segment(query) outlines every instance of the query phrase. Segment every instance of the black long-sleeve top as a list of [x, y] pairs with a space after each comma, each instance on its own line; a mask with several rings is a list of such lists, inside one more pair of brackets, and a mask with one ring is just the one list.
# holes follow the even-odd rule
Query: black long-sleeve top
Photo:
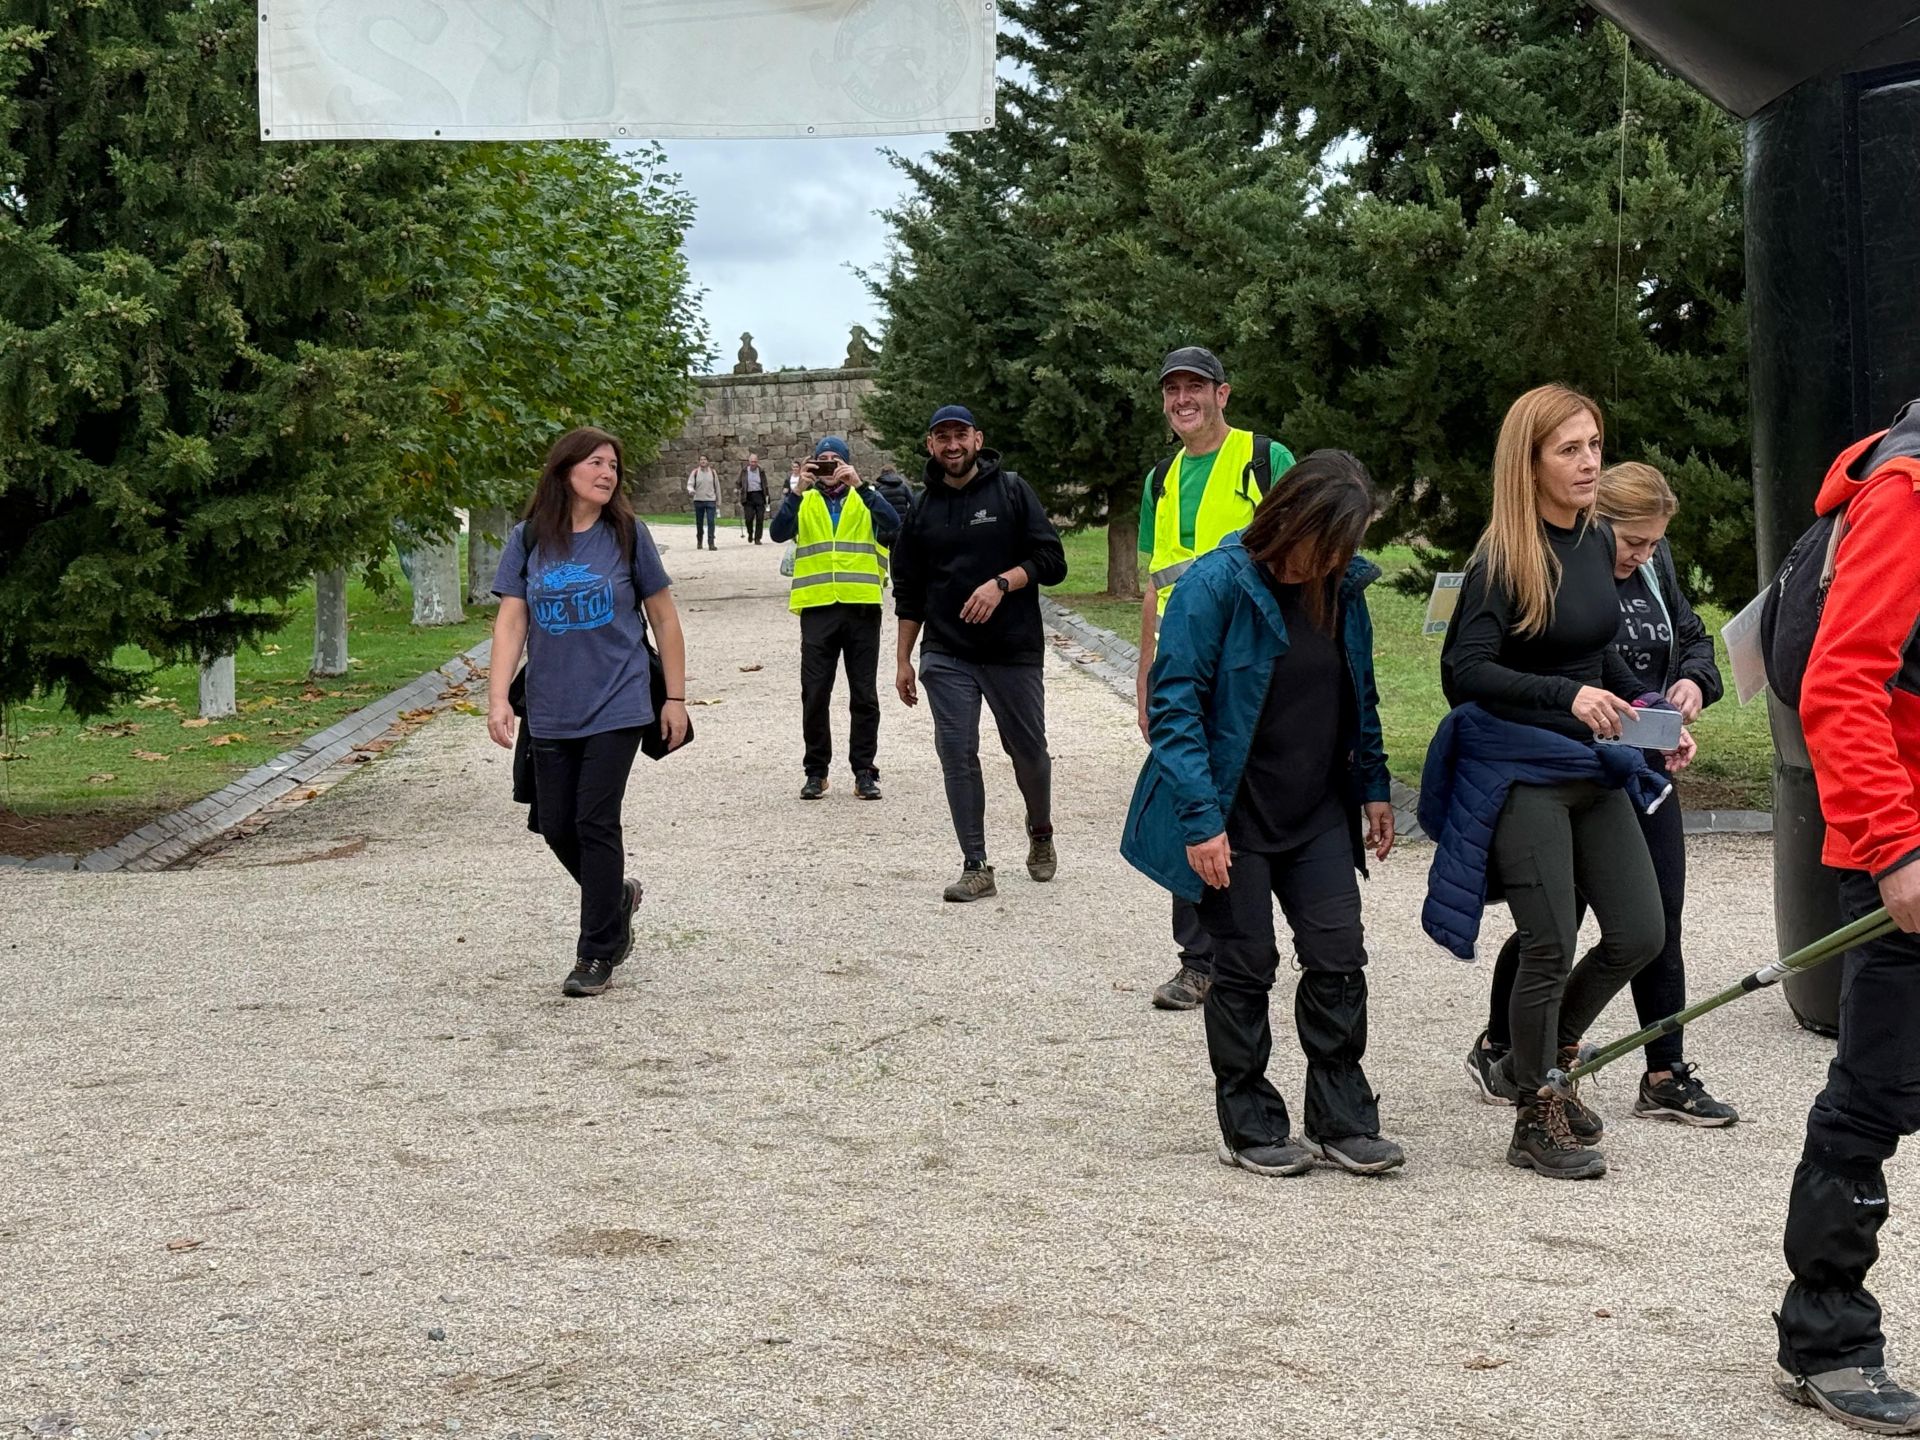
[[1474, 702], [1500, 718], [1539, 726], [1585, 742], [1593, 732], [1571, 712], [1572, 702], [1582, 686], [1598, 686], [1631, 701], [1646, 692], [1613, 645], [1621, 620], [1614, 573], [1615, 540], [1603, 522], [1564, 528], [1541, 522], [1562, 571], [1549, 625], [1538, 634], [1523, 638], [1516, 633], [1518, 607], [1509, 592], [1489, 584], [1483, 562], [1470, 563], [1441, 654], [1442, 687], [1450, 706]]

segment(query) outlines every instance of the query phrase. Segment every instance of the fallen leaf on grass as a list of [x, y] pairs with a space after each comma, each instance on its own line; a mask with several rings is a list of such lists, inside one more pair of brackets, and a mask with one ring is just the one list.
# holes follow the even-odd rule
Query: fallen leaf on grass
[[197, 729], [209, 726], [212, 721], [208, 718], [190, 718], [181, 721], [181, 728]]
[[192, 1237], [180, 1237], [166, 1242], [166, 1251], [178, 1253], [197, 1249], [205, 1243], [202, 1238]]
[[134, 701], [135, 708], [144, 709], [155, 709], [160, 708], [177, 709], [176, 703], [158, 694], [148, 694]]
[[1470, 1370], [1491, 1370], [1499, 1368], [1510, 1362], [1506, 1358], [1493, 1357], [1482, 1354], [1473, 1356], [1464, 1363], [1464, 1368]]
[[303, 701], [315, 702], [328, 697], [326, 692], [316, 687], [310, 686], [303, 689], [299, 698]]
[[103, 785], [111, 783], [118, 779], [117, 774], [106, 772], [98, 772], [85, 777], [85, 783], [92, 785]]
[[210, 746], [218, 747], [246, 741], [248, 737], [243, 733], [237, 732], [231, 732], [210, 738], [206, 743]]
[[264, 655], [276, 655], [282, 652], [282, 647], [276, 644], [271, 644], [263, 647], [261, 653]]
[[751, 673], [760, 671], [764, 668], [762, 664], [756, 663], [754, 664], [744, 665], [738, 666], [740, 673]]
[[133, 758], [148, 762], [164, 762], [170, 758], [166, 753], [144, 750], [135, 750], [131, 752]]
[[301, 735], [302, 731], [298, 729], [285, 729], [281, 730], [271, 730], [267, 732], [270, 738], [289, 738]]
[[244, 702], [239, 707], [243, 712], [250, 713], [265, 709], [277, 707], [280, 703], [277, 697], [268, 696]]
[[129, 721], [118, 721], [83, 727], [80, 733], [81, 739], [110, 738], [125, 738], [137, 733], [145, 727], [141, 724]]

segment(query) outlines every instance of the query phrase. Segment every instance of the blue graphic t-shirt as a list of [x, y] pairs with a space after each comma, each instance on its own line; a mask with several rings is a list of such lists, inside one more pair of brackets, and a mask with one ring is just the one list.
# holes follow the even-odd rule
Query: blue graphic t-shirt
[[525, 525], [516, 525], [507, 540], [492, 588], [496, 595], [524, 599], [529, 607], [527, 646], [527, 724], [537, 739], [569, 739], [644, 725], [653, 718], [648, 660], [643, 645], [643, 619], [638, 603], [671, 585], [647, 526], [637, 523], [633, 566], [628, 567], [613, 527], [602, 519], [587, 531], [574, 533], [571, 554], [550, 557], [536, 546], [529, 556]]

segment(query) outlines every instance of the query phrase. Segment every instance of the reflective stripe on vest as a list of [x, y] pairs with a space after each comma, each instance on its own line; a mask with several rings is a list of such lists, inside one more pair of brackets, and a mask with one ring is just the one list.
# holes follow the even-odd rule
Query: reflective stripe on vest
[[798, 515], [789, 607], [794, 612], [835, 603], [881, 604], [882, 579], [880, 552], [868, 507], [857, 490], [850, 490], [842, 502], [837, 525], [825, 499], [814, 489], [802, 496]]
[[1253, 458], [1253, 434], [1247, 430], [1232, 429], [1214, 458], [1195, 520], [1193, 549], [1181, 544], [1180, 521], [1181, 513], [1180, 486], [1184, 449], [1174, 457], [1155, 508], [1154, 548], [1149, 560], [1149, 574], [1156, 588], [1156, 612], [1164, 614], [1175, 583], [1199, 556], [1215, 548], [1226, 536], [1248, 525], [1260, 498], [1258, 483], [1248, 478], [1246, 498], [1242, 498], [1241, 485]]

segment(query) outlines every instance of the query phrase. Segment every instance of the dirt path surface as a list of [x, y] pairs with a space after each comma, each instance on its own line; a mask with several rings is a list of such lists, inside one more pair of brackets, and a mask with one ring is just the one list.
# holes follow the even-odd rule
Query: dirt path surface
[[[1170, 971], [1166, 900], [1118, 859], [1115, 838], [1142, 752], [1128, 705], [1062, 659], [1049, 664], [1061, 871], [1048, 887], [1024, 878], [1017, 796], [1003, 755], [987, 742], [998, 901], [943, 906], [938, 893], [958, 867], [926, 716], [884, 696], [883, 803], [856, 802], [843, 766], [827, 801], [800, 803], [798, 644], [771, 545], [719, 553], [669, 552], [694, 651], [695, 748], [635, 773], [627, 838], [648, 889], [636, 955], [600, 1001], [562, 1001], [573, 911], [560, 874], [508, 799], [507, 763], [475, 718], [446, 716], [361, 775], [192, 871], [152, 876], [0, 874], [7, 1081], [0, 1089], [0, 1433], [173, 1436], [973, 1436], [1739, 1437], [1838, 1434], [1768, 1387], [1786, 1187], [1828, 1046], [1796, 1029], [1775, 995], [1747, 1000], [1700, 1027], [1691, 1050], [1746, 1121], [1714, 1134], [1630, 1119], [1631, 1066], [1598, 1086], [1613, 1173], [1599, 1184], [1553, 1184], [1504, 1165], [1510, 1113], [1473, 1104], [1459, 1059], [1480, 1024], [1488, 970], [1451, 961], [1417, 930], [1427, 851], [1398, 854], [1367, 887], [1374, 1011], [1369, 1071], [1410, 1165], [1380, 1181], [1327, 1172], [1267, 1182], [1219, 1166], [1200, 1017], [1150, 1011], [1147, 992]], [[1723, 838], [1694, 848], [1689, 952], [1698, 991], [1771, 953], [1767, 843]], [[1920, 1267], [1896, 1217], [1876, 1279], [1898, 1335], [1920, 1323]], [[1301, 1073], [1283, 976], [1274, 1075], [1297, 1107]]]

